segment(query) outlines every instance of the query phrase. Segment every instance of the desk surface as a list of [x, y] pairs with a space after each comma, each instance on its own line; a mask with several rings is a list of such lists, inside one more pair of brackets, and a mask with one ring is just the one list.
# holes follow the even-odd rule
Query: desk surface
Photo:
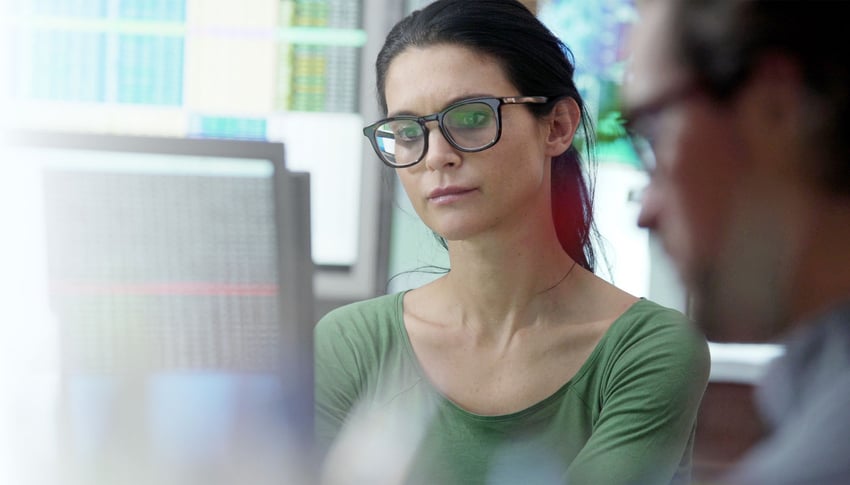
[[783, 346], [775, 344], [752, 344], [720, 343], [710, 342], [711, 363], [710, 382], [722, 382], [754, 384], [760, 379], [769, 363], [784, 352]]

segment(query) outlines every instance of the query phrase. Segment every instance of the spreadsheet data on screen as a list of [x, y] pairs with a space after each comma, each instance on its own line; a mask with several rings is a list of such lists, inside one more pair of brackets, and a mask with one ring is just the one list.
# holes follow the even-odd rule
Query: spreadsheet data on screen
[[246, 3], [221, 0], [12, 0], [8, 5], [8, 67], [4, 71], [17, 126], [29, 129], [168, 136], [252, 139], [285, 142], [289, 170], [311, 172], [312, 193], [313, 258], [317, 264], [346, 267], [357, 262], [360, 224], [362, 148], [360, 129], [364, 123], [360, 112], [361, 52], [367, 36], [361, 25], [362, 1], [352, 0], [252, 0]]

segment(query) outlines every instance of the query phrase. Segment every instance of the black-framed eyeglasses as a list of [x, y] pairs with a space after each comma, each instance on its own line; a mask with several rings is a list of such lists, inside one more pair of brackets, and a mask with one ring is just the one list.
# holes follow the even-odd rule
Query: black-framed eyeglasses
[[501, 135], [501, 106], [505, 104], [542, 104], [547, 102], [549, 98], [544, 96], [516, 96], [514, 97], [479, 97], [467, 99], [454, 103], [439, 112], [425, 116], [402, 115], [380, 120], [364, 128], [363, 133], [370, 141], [372, 146], [382, 162], [391, 167], [402, 168], [414, 165], [423, 159], [428, 149], [429, 130], [426, 123], [436, 121], [441, 132], [447, 141], [455, 148], [464, 152], [479, 152], [491, 147], [497, 143]]
[[636, 107], [626, 109], [624, 114], [626, 131], [637, 156], [644, 169], [651, 175], [655, 172], [657, 164], [655, 145], [660, 131], [661, 115], [669, 108], [688, 99], [700, 91], [699, 84], [692, 82], [684, 84], [677, 88], [662, 94], [651, 101]]

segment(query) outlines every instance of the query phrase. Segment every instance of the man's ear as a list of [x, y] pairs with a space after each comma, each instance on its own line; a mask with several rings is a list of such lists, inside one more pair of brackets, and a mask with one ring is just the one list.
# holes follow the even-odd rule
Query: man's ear
[[575, 133], [580, 122], [581, 113], [578, 105], [573, 98], [567, 97], [557, 102], [550, 113], [547, 118], [548, 122], [547, 124], [548, 132], [546, 139], [546, 154], [553, 157], [561, 154], [567, 150], [572, 143]]

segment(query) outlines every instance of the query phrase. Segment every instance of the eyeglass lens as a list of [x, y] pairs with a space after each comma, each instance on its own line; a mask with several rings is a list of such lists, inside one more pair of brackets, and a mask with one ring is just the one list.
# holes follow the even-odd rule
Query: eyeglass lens
[[[492, 145], [498, 137], [498, 115], [495, 108], [484, 102], [471, 102], [452, 107], [436, 116], [442, 132], [449, 142], [460, 149], [470, 151], [482, 150]], [[376, 144], [384, 159], [394, 165], [405, 165], [415, 163], [424, 155], [426, 140], [426, 130], [422, 121], [415, 119], [392, 119], [376, 127], [375, 134]]]
[[655, 171], [656, 165], [656, 158], [654, 142], [657, 138], [659, 127], [658, 113], [649, 113], [642, 116], [635, 116], [628, 124], [627, 130], [632, 146], [639, 161], [647, 172], [651, 174]]
[[638, 158], [644, 169], [651, 174], [655, 171], [656, 165], [656, 159], [654, 150], [650, 139], [641, 135], [633, 134], [630, 137], [633, 148]]

